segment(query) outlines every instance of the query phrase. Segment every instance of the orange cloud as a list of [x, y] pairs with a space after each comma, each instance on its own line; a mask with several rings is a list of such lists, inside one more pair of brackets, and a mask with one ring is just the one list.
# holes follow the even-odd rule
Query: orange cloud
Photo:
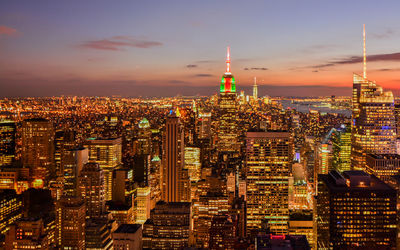
[[0, 35], [11, 36], [19, 34], [17, 33], [19, 32], [15, 29], [10, 27], [4, 26], [0, 26]]

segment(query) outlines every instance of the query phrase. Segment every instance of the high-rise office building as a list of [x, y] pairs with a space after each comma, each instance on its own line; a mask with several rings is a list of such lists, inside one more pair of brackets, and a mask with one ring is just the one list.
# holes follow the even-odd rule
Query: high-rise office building
[[336, 171], [332, 171], [327, 175], [320, 175], [319, 179], [318, 192], [316, 200], [316, 223], [318, 237], [317, 239], [318, 249], [347, 249], [355, 247], [362, 249], [395, 249], [397, 236], [396, 207], [397, 195], [395, 190], [373, 175], [369, 175], [362, 171], [345, 171], [341, 174]]
[[200, 180], [201, 169], [200, 154], [200, 148], [196, 147], [185, 147], [184, 152], [184, 165], [187, 170], [188, 170], [188, 174], [190, 179], [190, 181], [195, 182], [199, 180]]
[[181, 249], [187, 247], [189, 242], [189, 235], [192, 227], [191, 218], [191, 203], [187, 202], [172, 202], [168, 203], [161, 201], [157, 203], [155, 208], [151, 210], [150, 219], [145, 222], [143, 230], [143, 249]]
[[196, 121], [196, 128], [197, 134], [199, 139], [203, 139], [210, 138], [211, 136], [211, 113], [207, 112], [199, 112], [198, 117], [198, 118]]
[[60, 199], [56, 204], [56, 244], [63, 249], [83, 249], [85, 246], [85, 226], [86, 210], [85, 201], [81, 195], [81, 187], [80, 182], [81, 174], [84, 164], [86, 164], [88, 160], [88, 149], [84, 148], [79, 148], [66, 151], [62, 157], [62, 167], [64, 175], [64, 187], [63, 194]]
[[116, 167], [120, 165], [122, 160], [122, 142], [121, 138], [90, 138], [85, 141], [85, 146], [89, 151], [89, 162], [98, 163], [104, 174], [105, 194], [106, 200], [112, 200], [113, 171]]
[[150, 188], [147, 186], [143, 187], [137, 187], [134, 193], [134, 200], [132, 201], [134, 209], [134, 220], [136, 224], [144, 224], [149, 217], [150, 217], [151, 203]]
[[237, 217], [231, 216], [225, 214], [223, 215], [217, 215], [213, 217], [210, 226], [209, 233], [210, 237], [208, 245], [210, 249], [239, 249], [234, 247], [237, 240], [237, 234], [238, 230], [237, 228], [238, 224], [237, 221]]
[[396, 154], [367, 154], [366, 157], [366, 164], [365, 169], [368, 174], [372, 174], [378, 177], [379, 179], [388, 183], [391, 178], [391, 176], [398, 175], [400, 170], [400, 155]]
[[88, 162], [88, 148], [77, 148], [65, 151], [62, 157], [62, 166], [64, 181], [64, 188], [63, 190], [64, 196], [73, 197], [77, 197], [81, 195], [80, 184], [80, 174], [82, 170], [84, 165]]
[[89, 218], [98, 218], [105, 214], [105, 196], [104, 175], [103, 171], [97, 163], [86, 163], [83, 168], [80, 175], [80, 184], [81, 192], [82, 196], [85, 201], [86, 205], [86, 216]]
[[321, 135], [321, 115], [319, 111], [310, 109], [309, 112], [309, 123], [307, 127], [307, 135], [312, 136], [313, 136], [316, 141], [319, 141], [319, 139]]
[[63, 176], [63, 172], [61, 164], [61, 160], [64, 153], [66, 151], [75, 147], [75, 135], [73, 131], [67, 130], [57, 130], [55, 133], [55, 137], [54, 141], [55, 145], [55, 150], [54, 154], [55, 166], [56, 175], [59, 176]]
[[151, 137], [152, 133], [150, 129], [150, 125], [149, 121], [145, 118], [144, 118], [139, 122], [138, 127], [138, 134], [136, 150], [136, 154], [141, 155], [149, 155], [151, 152]]
[[195, 238], [196, 246], [200, 248], [209, 248], [210, 233], [210, 229], [213, 217], [217, 215], [226, 215], [228, 212], [230, 207], [228, 203], [228, 197], [222, 194], [223, 193], [208, 192], [207, 195], [201, 196], [197, 199], [193, 201], [193, 237]]
[[155, 205], [161, 198], [162, 193], [161, 188], [162, 183], [161, 176], [161, 162], [160, 157], [156, 156], [151, 159], [150, 168], [150, 172], [148, 180], [148, 184], [150, 188], [150, 194], [151, 206], [150, 204], [151, 209], [155, 207]]
[[289, 132], [281, 131], [271, 131], [269, 132], [247, 132], [246, 137], [246, 159], [245, 163], [247, 187], [247, 227], [248, 231], [260, 229], [264, 219], [272, 233], [284, 234], [288, 232], [289, 210], [289, 177], [292, 160], [292, 137]]
[[163, 138], [163, 148], [162, 191], [162, 200], [169, 202], [182, 202], [189, 201], [190, 195], [190, 188], [189, 183], [188, 170], [184, 168], [184, 138], [183, 129], [180, 122], [180, 118], [175, 113], [171, 112], [166, 121], [165, 132]]
[[368, 80], [366, 74], [365, 34], [365, 26], [364, 29], [364, 68], [363, 77], [354, 73], [353, 80], [353, 87], [352, 102], [353, 106], [352, 115], [352, 137], [351, 158], [352, 168], [356, 170], [365, 170], [366, 158], [366, 153], [385, 154], [394, 154], [397, 152], [396, 143], [396, 123], [394, 107], [394, 97], [391, 91], [384, 91], [382, 87], [373, 82]]
[[350, 159], [351, 151], [351, 135], [350, 126], [342, 125], [333, 131], [331, 136], [332, 148], [332, 168], [340, 172], [351, 170], [351, 157]]
[[0, 166], [8, 165], [12, 163], [15, 158], [15, 154], [16, 154], [15, 150], [16, 142], [15, 144], [16, 134], [16, 126], [14, 122], [12, 121], [0, 121]]
[[22, 126], [22, 161], [23, 165], [30, 168], [31, 172], [30, 174], [33, 180], [38, 180], [35, 182], [43, 182], [49, 179], [49, 177], [55, 174], [54, 163], [54, 131], [53, 124], [48, 120], [40, 118], [35, 118], [33, 119], [28, 119], [23, 121]]
[[15, 222], [18, 219], [22, 217], [22, 201], [21, 196], [16, 194], [15, 190], [11, 189], [3, 189], [5, 190], [0, 190], [0, 215], [1, 221], [0, 219], [0, 236], [2, 235], [1, 234], [5, 234], [11, 224]]
[[218, 139], [217, 144], [217, 148], [219, 152], [236, 152], [239, 150], [238, 137], [238, 130], [237, 123], [238, 119], [237, 110], [237, 103], [236, 84], [235, 79], [231, 72], [230, 61], [230, 51], [229, 46], [227, 52], [226, 67], [226, 71], [222, 78], [220, 86], [220, 93], [218, 101], [219, 111], [219, 124], [217, 130], [217, 135]]
[[85, 225], [86, 209], [84, 200], [80, 197], [72, 197], [64, 196], [56, 203], [56, 244], [62, 249], [85, 249]]
[[318, 174], [327, 174], [329, 171], [331, 163], [332, 153], [332, 145], [327, 141], [324, 140], [321, 142], [316, 143], [315, 152], [315, 165], [314, 169], [315, 173], [315, 177], [313, 178], [316, 178]]

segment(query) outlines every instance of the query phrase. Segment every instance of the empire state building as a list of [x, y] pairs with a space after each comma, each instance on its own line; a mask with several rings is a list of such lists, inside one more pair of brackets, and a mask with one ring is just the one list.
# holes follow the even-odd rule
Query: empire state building
[[236, 84], [235, 79], [231, 72], [230, 65], [230, 50], [228, 46], [227, 50], [226, 71], [222, 77], [220, 87], [220, 94], [218, 102], [219, 108], [219, 125], [217, 131], [218, 140], [217, 143], [217, 148], [219, 152], [231, 153], [238, 152], [239, 148], [238, 139], [238, 132], [237, 123], [238, 119], [237, 112], [237, 103]]

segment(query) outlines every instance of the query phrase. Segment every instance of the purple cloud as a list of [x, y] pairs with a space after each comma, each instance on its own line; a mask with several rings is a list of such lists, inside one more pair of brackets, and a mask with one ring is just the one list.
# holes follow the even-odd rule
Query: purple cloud
[[201, 74], [196, 74], [195, 77], [212, 77], [213, 75], [212, 74], [200, 73]]
[[269, 69], [265, 67], [250, 67], [252, 68], [245, 67], [244, 70], [260, 70], [265, 71]]
[[79, 45], [79, 47], [84, 48], [92, 49], [105, 50], [118, 51], [123, 50], [127, 47], [142, 48], [149, 48], [164, 45], [160, 42], [147, 40], [138, 39], [133, 37], [125, 36], [115, 36], [108, 39], [94, 40], [83, 42], [83, 43]]
[[[327, 63], [311, 66], [309, 67], [312, 68], [324, 68], [339, 65], [348, 64], [361, 63], [364, 59], [360, 56], [349, 56], [349, 57], [338, 60], [333, 60]], [[369, 62], [384, 61], [400, 61], [400, 52], [396, 53], [382, 54], [378, 54], [369, 56], [367, 56], [367, 61]]]

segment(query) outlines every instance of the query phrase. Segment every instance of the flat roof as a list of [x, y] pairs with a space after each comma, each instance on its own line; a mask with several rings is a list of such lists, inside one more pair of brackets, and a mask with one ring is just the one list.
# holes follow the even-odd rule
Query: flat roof
[[118, 228], [114, 233], [131, 233], [131, 234], [135, 233], [138, 229], [142, 227], [142, 225], [140, 224], [121, 224]]
[[[338, 185], [336, 184], [336, 180], [334, 180], [331, 176], [323, 174], [325, 175], [319, 175], [319, 177], [318, 178], [322, 180], [328, 187], [328, 189], [334, 193], [336, 192], [340, 192], [363, 191], [376, 191], [391, 192], [396, 193], [396, 190], [391, 187], [387, 184], [373, 175], [370, 175], [370, 185], [366, 186], [356, 186]], [[361, 173], [357, 173], [360, 171], [344, 171], [346, 172], [342, 175], [345, 176], [358, 176], [356, 177], [362, 176], [364, 177], [365, 175]]]

